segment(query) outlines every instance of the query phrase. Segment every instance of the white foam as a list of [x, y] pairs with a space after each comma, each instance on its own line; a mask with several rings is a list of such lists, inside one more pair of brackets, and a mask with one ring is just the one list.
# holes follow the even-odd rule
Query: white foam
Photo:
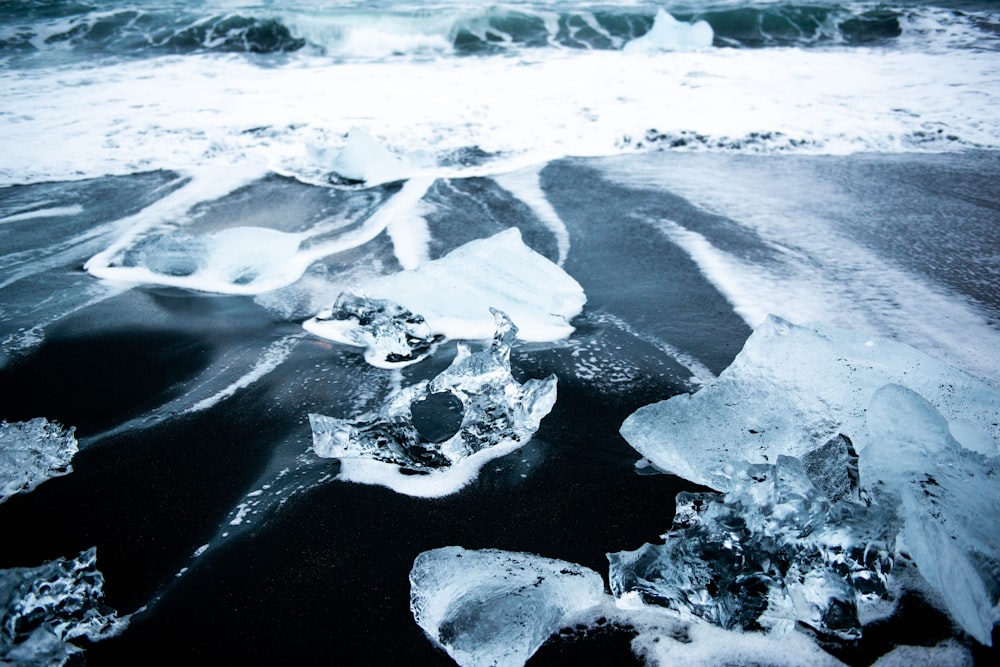
[[492, 237], [467, 243], [439, 259], [427, 263], [414, 270], [371, 279], [360, 284], [355, 291], [376, 298], [389, 299], [424, 317], [431, 330], [454, 339], [487, 339], [493, 335], [495, 324], [489, 307], [505, 311], [519, 327], [518, 337], [527, 341], [551, 341], [567, 337], [574, 329], [568, 321], [581, 312], [586, 298], [580, 285], [560, 268], [525, 245], [517, 228], [511, 228]]
[[570, 237], [565, 224], [545, 196], [540, 183], [540, 175], [541, 167], [535, 167], [497, 176], [493, 179], [503, 188], [529, 206], [538, 218], [554, 236], [557, 244], [558, 252], [558, 265], [563, 267], [570, 248]]
[[[649, 57], [619, 52], [537, 49], [502, 58], [454, 58], [343, 63], [304, 52], [287, 56], [287, 62], [262, 69], [247, 58], [230, 54], [196, 54], [88, 66], [84, 69], [42, 68], [0, 74], [6, 113], [0, 116], [0, 183], [71, 179], [162, 168], [180, 170], [209, 165], [252, 165], [318, 182], [330, 172], [329, 155], [345, 146], [345, 133], [356, 127], [403, 154], [426, 152], [438, 155], [473, 145], [498, 156], [488, 168], [495, 173], [568, 155], [608, 155], [632, 150], [651, 127], [662, 133], [690, 132], [702, 135], [701, 149], [729, 146], [753, 133], [780, 132], [782, 137], [738, 150], [796, 150], [820, 153], [946, 149], [952, 146], [1000, 146], [1000, 52], [967, 50], [931, 53], [854, 48], [848, 49], [713, 49]], [[941, 128], [941, 138], [924, 146], [919, 137], [936, 137]]]
[[487, 463], [515, 451], [524, 445], [526, 441], [505, 440], [473, 454], [461, 460], [444, 470], [434, 471], [419, 475], [402, 473], [398, 465], [362, 458], [342, 458], [337, 480], [386, 487], [398, 493], [421, 498], [435, 498], [444, 497], [456, 493], [476, 479], [481, 468]]
[[610, 160], [601, 167], [606, 178], [626, 185], [662, 188], [682, 196], [702, 210], [729, 218], [756, 235], [771, 254], [767, 261], [748, 261], [713, 245], [706, 237], [669, 219], [652, 219], [648, 221], [686, 252], [750, 327], [757, 326], [770, 312], [797, 322], [814, 322], [890, 337], [905, 342], [942, 360], [988, 378], [1000, 378], [1000, 357], [993, 352], [1000, 344], [1000, 335], [975, 306], [926, 278], [905, 269], [838, 228], [835, 211], [852, 213], [851, 193], [830, 180], [801, 169], [762, 169], [760, 161], [731, 160], [722, 165], [711, 156], [689, 156], [680, 168], [668, 168], [668, 159], [629, 160], [627, 168], [617, 160]]
[[60, 217], [77, 215], [83, 212], [83, 207], [79, 205], [66, 206], [46, 208], [39, 208], [21, 213], [0, 217], [0, 224], [24, 221], [38, 218], [55, 217]]

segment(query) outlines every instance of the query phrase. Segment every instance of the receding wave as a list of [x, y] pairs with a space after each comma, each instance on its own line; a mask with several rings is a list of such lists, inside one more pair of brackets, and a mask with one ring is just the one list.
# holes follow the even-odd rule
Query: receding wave
[[[448, 5], [418, 10], [378, 10], [357, 6], [319, 10], [270, 8], [257, 15], [249, 7], [237, 13], [196, 14], [182, 3], [159, 5], [157, 9], [136, 8], [106, 11], [80, 3], [6, 3], [0, 10], [0, 57], [22, 57], [48, 53], [93, 53], [101, 55], [134, 56], [204, 52], [282, 53], [303, 50], [346, 59], [428, 54], [489, 54], [528, 48], [552, 48], [614, 50], [647, 33], [654, 23], [654, 7], [614, 7], [583, 10], [548, 11], [541, 5], [496, 6], [482, 9], [455, 8]], [[1000, 25], [992, 12], [898, 5], [783, 4], [767, 3], [758, 5], [704, 5], [696, 11], [670, 10], [676, 19], [686, 22], [705, 20], [712, 26], [715, 47], [745, 48], [889, 45], [908, 38], [926, 46], [939, 42], [947, 47], [998, 48]]]

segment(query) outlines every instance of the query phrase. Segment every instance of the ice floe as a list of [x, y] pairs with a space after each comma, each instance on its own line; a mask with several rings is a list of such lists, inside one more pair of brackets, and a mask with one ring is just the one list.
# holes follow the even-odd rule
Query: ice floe
[[[502, 310], [518, 323], [518, 338], [528, 341], [554, 341], [568, 336], [575, 330], [568, 321], [581, 312], [587, 299], [580, 284], [558, 266], [525, 245], [518, 228], [511, 228], [488, 238], [472, 241], [435, 260], [428, 262], [413, 270], [373, 278], [353, 287], [356, 294], [377, 300], [388, 300], [424, 318], [431, 332], [454, 339], [483, 340], [493, 335], [494, 322], [486, 306]], [[343, 325], [324, 314], [306, 323], [306, 328], [316, 335], [344, 342]]]
[[[336, 418], [317, 414], [309, 414], [313, 435], [313, 451], [320, 457], [340, 459], [339, 480], [386, 486], [400, 493], [424, 497], [437, 497], [454, 493], [471, 481], [486, 462], [516, 450], [528, 441], [555, 403], [557, 380], [555, 376], [518, 383], [511, 374], [509, 355], [518, 329], [504, 313], [492, 308], [495, 321], [495, 337], [488, 348], [474, 354], [462, 343], [451, 365], [430, 381], [425, 380], [394, 392], [377, 413], [369, 413], [353, 419]], [[439, 441], [428, 439], [414, 423], [412, 409], [416, 403], [438, 394], [449, 394], [461, 403], [463, 414], [455, 432]]]
[[0, 570], [0, 664], [22, 667], [46, 667], [65, 664], [69, 657], [82, 649], [68, 642], [81, 636], [95, 642], [123, 631], [129, 622], [104, 603], [103, 576], [96, 566], [96, 548], [91, 548], [72, 559], [59, 558], [34, 568], [16, 568]]
[[417, 623], [434, 643], [442, 648], [462, 667], [516, 667], [524, 664], [549, 636], [560, 629], [572, 615], [602, 603], [604, 596], [604, 582], [597, 573], [578, 565], [531, 554], [493, 550], [472, 550], [451, 546], [423, 552], [416, 559], [410, 574], [411, 592], [411, 610]]
[[0, 504], [16, 493], [29, 492], [45, 480], [70, 473], [72, 469], [70, 462], [78, 450], [74, 427], [65, 428], [41, 417], [25, 422], [0, 422]]

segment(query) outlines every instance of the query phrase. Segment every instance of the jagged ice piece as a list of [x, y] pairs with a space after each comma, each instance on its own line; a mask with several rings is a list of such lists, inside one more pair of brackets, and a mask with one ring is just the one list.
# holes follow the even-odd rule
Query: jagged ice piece
[[622, 606], [660, 606], [674, 611], [683, 618], [695, 616], [727, 629], [787, 632], [799, 621], [825, 634], [851, 640], [860, 636], [857, 602], [887, 596], [896, 525], [891, 511], [845, 502], [831, 502], [811, 481], [798, 459], [781, 455], [775, 465], [743, 464], [726, 468], [732, 481], [728, 493], [678, 493], [675, 518], [663, 545], [647, 544], [637, 550], [609, 554], [611, 590]]
[[26, 422], [0, 422], [0, 504], [16, 493], [29, 492], [45, 480], [70, 473], [72, 469], [70, 463], [78, 448], [74, 427], [66, 429], [43, 418], [37, 418]]
[[[430, 381], [424, 381], [403, 389], [390, 396], [380, 411], [353, 419], [342, 419], [316, 414], [309, 415], [313, 433], [313, 449], [317, 456], [340, 459], [341, 467], [338, 478], [342, 480], [383, 485], [409, 495], [435, 497], [453, 493], [471, 481], [486, 462], [504, 455], [524, 445], [539, 427], [541, 419], [550, 412], [555, 402], [557, 379], [552, 375], [542, 380], [529, 379], [522, 386], [511, 374], [509, 358], [511, 346], [517, 336], [517, 328], [503, 312], [492, 309], [496, 330], [492, 345], [474, 354], [462, 344], [451, 365]], [[422, 437], [412, 420], [411, 405], [429, 394], [449, 393], [461, 402], [464, 411], [458, 431], [442, 442], [432, 442]]]
[[68, 642], [82, 635], [95, 642], [111, 636], [125, 629], [128, 621], [117, 617], [116, 612], [104, 603], [103, 576], [96, 567], [96, 548], [91, 548], [73, 559], [60, 558], [33, 568], [17, 568], [0, 570], [0, 664], [16, 664], [20, 667], [45, 667], [64, 664], [69, 656], [82, 650]]

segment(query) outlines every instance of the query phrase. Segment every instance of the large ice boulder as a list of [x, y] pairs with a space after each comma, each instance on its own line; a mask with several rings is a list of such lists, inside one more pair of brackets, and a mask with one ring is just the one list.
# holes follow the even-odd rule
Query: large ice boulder
[[70, 462], [78, 450], [74, 427], [66, 428], [41, 417], [24, 422], [0, 422], [0, 504], [16, 493], [29, 492], [45, 480], [70, 473], [72, 469]]

